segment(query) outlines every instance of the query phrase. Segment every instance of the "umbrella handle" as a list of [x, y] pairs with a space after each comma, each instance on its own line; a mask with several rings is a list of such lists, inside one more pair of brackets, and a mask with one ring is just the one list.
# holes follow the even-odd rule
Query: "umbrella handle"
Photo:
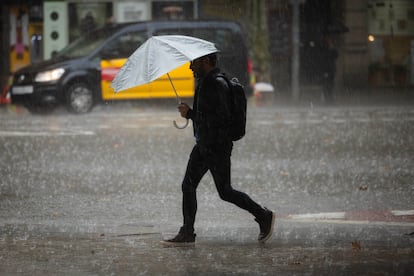
[[[168, 72], [167, 74], [168, 78], [170, 82], [176, 96], [177, 103], [180, 104], [181, 104], [181, 100], [177, 92], [173, 83], [169, 74]], [[178, 129], [184, 129], [188, 126], [189, 122], [188, 118], [184, 126], [178, 126], [177, 122], [174, 120], [173, 122], [174, 126]]]
[[186, 121], [185, 125], [181, 126], [178, 126], [177, 122], [174, 120], [173, 122], [174, 126], [178, 129], [184, 129], [188, 126], [189, 122], [189, 121], [187, 118]]

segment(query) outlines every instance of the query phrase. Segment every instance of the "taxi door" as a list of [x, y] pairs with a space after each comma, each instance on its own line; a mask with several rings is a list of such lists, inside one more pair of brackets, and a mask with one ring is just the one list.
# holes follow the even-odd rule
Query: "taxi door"
[[116, 93], [112, 87], [110, 86], [115, 76], [126, 61], [125, 57], [122, 59], [115, 59], [101, 60], [101, 78], [102, 100], [117, 100], [138, 99], [151, 98], [152, 83], [147, 84], [136, 87], [129, 89]]
[[[180, 98], [186, 98], [193, 97], [194, 93], [194, 79], [193, 72], [189, 68], [190, 64], [189, 62], [169, 72], [170, 77], [177, 92]], [[151, 90], [150, 97], [155, 98], [171, 98], [176, 97], [172, 86], [167, 75], [164, 75], [159, 78], [151, 83]]]
[[[138, 32], [130, 32], [124, 34], [111, 41], [104, 49], [106, 59], [102, 58], [100, 65], [101, 67], [101, 88], [103, 100], [117, 100], [140, 99], [163, 98], [176, 98], [175, 94], [167, 75], [162, 76], [158, 79], [150, 83], [115, 93], [114, 89], [110, 85], [115, 76], [127, 59], [140, 45], [146, 41], [147, 37], [144, 31]], [[189, 68], [189, 62], [171, 71], [169, 74], [180, 97], [192, 97], [194, 93], [194, 79], [192, 71]]]

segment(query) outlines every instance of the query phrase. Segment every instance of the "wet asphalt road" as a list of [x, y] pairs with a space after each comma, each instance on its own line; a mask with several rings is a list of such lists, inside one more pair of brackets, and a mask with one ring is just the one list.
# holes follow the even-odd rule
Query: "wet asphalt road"
[[[413, 197], [414, 110], [412, 106], [328, 107], [249, 107], [248, 135], [236, 144], [233, 153], [233, 186], [247, 193], [257, 201], [275, 211], [279, 217], [273, 240], [264, 246], [256, 243], [258, 228], [250, 215], [220, 200], [208, 174], [198, 188], [199, 210], [196, 224], [197, 246], [190, 249], [162, 248], [158, 240], [175, 235], [181, 220], [181, 203], [180, 184], [193, 142], [191, 128], [176, 130], [171, 121], [178, 118], [175, 110], [166, 105], [158, 106], [127, 103], [99, 106], [89, 115], [75, 116], [59, 110], [48, 116], [33, 116], [23, 111], [17, 113], [12, 109], [2, 110], [0, 126], [1, 177], [0, 194], [0, 274], [9, 275], [196, 275], [273, 275], [277, 274], [338, 275], [409, 275], [414, 272], [413, 217], [410, 213], [400, 217], [380, 216], [395, 210], [407, 211], [414, 210]], [[330, 218], [327, 214], [352, 213], [352, 217]], [[302, 214], [326, 214], [299, 220], [294, 216]]]

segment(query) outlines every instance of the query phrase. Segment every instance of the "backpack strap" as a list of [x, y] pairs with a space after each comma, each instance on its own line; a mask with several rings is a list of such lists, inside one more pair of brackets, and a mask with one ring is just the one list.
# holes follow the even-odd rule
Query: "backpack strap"
[[225, 74], [223, 73], [220, 73], [216, 74], [215, 78], [218, 79], [216, 78], [220, 78], [224, 79], [227, 84], [228, 88], [231, 89], [231, 85], [229, 80]]

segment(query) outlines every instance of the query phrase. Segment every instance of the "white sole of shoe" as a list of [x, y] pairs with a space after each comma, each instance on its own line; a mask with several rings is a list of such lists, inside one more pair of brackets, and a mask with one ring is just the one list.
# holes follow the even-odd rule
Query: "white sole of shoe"
[[193, 247], [195, 246], [195, 242], [186, 242], [180, 243], [163, 240], [164, 241], [160, 241], [160, 244], [164, 246], [165, 247]]
[[269, 234], [265, 237], [263, 239], [259, 240], [260, 243], [264, 243], [270, 239], [272, 237], [274, 229], [276, 218], [275, 214], [276, 213], [272, 212], [272, 216], [271, 227]]

